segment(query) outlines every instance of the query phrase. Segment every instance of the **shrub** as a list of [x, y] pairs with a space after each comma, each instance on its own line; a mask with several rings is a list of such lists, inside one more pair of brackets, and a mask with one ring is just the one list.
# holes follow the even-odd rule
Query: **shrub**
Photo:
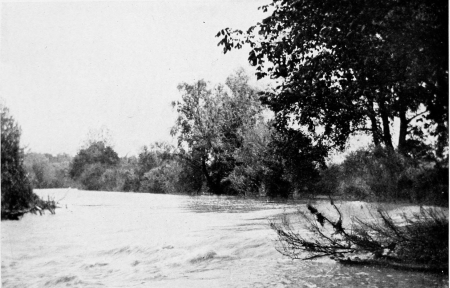
[[379, 146], [365, 149], [361, 149], [351, 153], [347, 156], [343, 163], [331, 165], [328, 169], [321, 171], [321, 179], [315, 187], [319, 193], [341, 195], [347, 198], [383, 201], [390, 201], [401, 200], [422, 203], [426, 202], [445, 206], [448, 202], [448, 167], [436, 165], [432, 162], [410, 158], [396, 151]]
[[169, 185], [168, 186], [167, 180], [168, 180], [164, 172], [165, 172], [163, 167], [156, 167], [144, 174], [143, 179], [144, 180], [141, 180], [140, 190], [138, 191], [142, 192], [161, 193], [166, 193], [168, 189], [167, 189]]
[[331, 164], [329, 167], [320, 171], [320, 179], [315, 185], [314, 189], [318, 194], [323, 195], [332, 195], [336, 193], [340, 184], [340, 177], [342, 173], [341, 170], [341, 166], [336, 164]]
[[138, 191], [140, 183], [139, 182], [139, 178], [137, 174], [135, 173], [133, 169], [124, 169], [126, 170], [121, 170], [120, 175], [122, 176], [120, 176], [123, 180], [123, 184], [119, 191], [123, 191], [127, 192], [132, 191]]
[[60, 154], [56, 156], [50, 154], [28, 153], [24, 157], [24, 166], [28, 176], [34, 188], [54, 188], [73, 187], [74, 183], [68, 174], [71, 158], [69, 155], [64, 154]]
[[94, 163], [96, 164], [91, 164], [85, 165], [83, 172], [81, 174], [78, 179], [83, 186], [85, 190], [102, 190], [104, 184], [102, 180], [102, 176], [106, 169], [103, 165], [99, 163]]
[[413, 185], [411, 196], [414, 201], [421, 202], [438, 203], [442, 206], [448, 206], [449, 176], [449, 172], [448, 167], [434, 167], [431, 169], [425, 169], [416, 175], [415, 176], [412, 181]]

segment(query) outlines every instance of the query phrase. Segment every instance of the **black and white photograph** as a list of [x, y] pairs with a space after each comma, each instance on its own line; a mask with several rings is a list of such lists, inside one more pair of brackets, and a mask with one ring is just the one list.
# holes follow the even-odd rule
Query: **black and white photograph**
[[449, 287], [449, 36], [449, 1], [435, 0], [168, 0], [114, 1], [12, 0], [0, 2], [1, 214], [1, 287], [73, 287], [230, 288], [371, 287], [390, 288]]

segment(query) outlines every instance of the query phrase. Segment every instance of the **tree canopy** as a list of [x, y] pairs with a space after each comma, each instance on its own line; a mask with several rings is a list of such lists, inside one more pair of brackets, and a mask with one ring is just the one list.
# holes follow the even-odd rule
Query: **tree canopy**
[[201, 171], [210, 192], [217, 194], [264, 195], [272, 197], [288, 197], [295, 191], [301, 190], [318, 178], [317, 168], [324, 165], [324, 159], [327, 155], [327, 151], [319, 144], [313, 147], [312, 142], [303, 132], [292, 129], [274, 129], [270, 120], [266, 119], [264, 112], [267, 111], [260, 101], [257, 90], [251, 87], [248, 83], [249, 79], [241, 68], [235, 74], [228, 77], [224, 85], [217, 85], [213, 87], [203, 80], [197, 82], [192, 85], [184, 83], [178, 86], [182, 96], [182, 100], [174, 104], [179, 116], [171, 134], [178, 136], [179, 146], [182, 157], [191, 163], [194, 171]]
[[267, 76], [283, 81], [273, 92], [265, 93], [263, 98], [276, 114], [276, 122], [279, 127], [291, 127], [297, 125], [305, 127], [312, 138], [333, 147], [343, 148], [350, 135], [357, 133], [366, 133], [372, 135], [374, 144], [382, 144], [393, 148], [392, 127], [394, 117], [400, 118], [399, 150], [406, 148], [409, 140], [421, 139], [426, 131], [434, 135], [440, 135], [441, 141], [447, 141], [448, 136], [448, 1], [399, 0], [355, 1], [274, 0], [271, 4], [260, 7], [264, 12], [270, 12], [268, 17], [245, 31], [226, 28], [217, 33], [225, 53], [232, 49], [238, 49], [246, 44], [250, 44], [249, 61], [256, 69], [258, 78]]
[[79, 180], [87, 190], [98, 190], [103, 186], [101, 177], [108, 168], [113, 167], [119, 164], [120, 160], [117, 154], [112, 147], [108, 146], [107, 147], [103, 141], [99, 141], [90, 143], [89, 147], [80, 150], [74, 158], [71, 164], [69, 174], [75, 180]]
[[180, 84], [178, 88], [182, 94], [182, 100], [174, 104], [179, 116], [172, 131], [172, 135], [177, 135], [180, 148], [193, 164], [202, 170], [210, 191], [217, 194], [230, 193], [230, 184], [227, 178], [237, 164], [234, 156], [235, 150], [242, 146], [244, 130], [253, 127], [257, 121], [262, 109], [257, 96], [257, 91], [248, 85], [248, 78], [242, 69], [235, 74], [227, 78], [226, 85], [217, 85], [212, 87], [202, 79], [192, 85], [185, 83]]

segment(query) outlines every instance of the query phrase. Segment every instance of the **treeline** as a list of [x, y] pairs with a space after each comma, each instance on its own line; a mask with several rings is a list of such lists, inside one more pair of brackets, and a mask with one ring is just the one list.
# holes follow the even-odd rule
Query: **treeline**
[[315, 141], [302, 130], [279, 124], [260, 100], [260, 92], [249, 85], [249, 78], [241, 68], [226, 79], [225, 84], [213, 85], [202, 80], [192, 84], [182, 83], [178, 88], [181, 94], [181, 100], [172, 104], [179, 115], [170, 134], [178, 140], [177, 147], [164, 143], [156, 143], [143, 147], [137, 156], [120, 158], [106, 140], [91, 140], [80, 149], [76, 156], [40, 154], [32, 153], [25, 155], [25, 166], [32, 184], [38, 188], [76, 187], [88, 190], [160, 193], [179, 193], [190, 194], [209, 193], [218, 195], [261, 196], [289, 198], [293, 196], [306, 197], [312, 195], [331, 195], [354, 199], [377, 200], [403, 200], [417, 202], [430, 201], [446, 204], [448, 196], [448, 156], [435, 153], [436, 147], [419, 142], [409, 150], [398, 151], [384, 145], [373, 146], [350, 153], [341, 164], [326, 164], [330, 148], [320, 141]]
[[81, 149], [73, 159], [69, 168], [68, 174], [75, 182], [77, 187], [89, 190], [115, 191], [134, 192], [165, 193], [191, 193], [198, 188], [195, 185], [195, 173], [176, 152], [174, 147], [166, 143], [155, 143], [149, 146], [144, 146], [137, 156], [119, 158], [117, 154], [112, 147], [101, 141], [94, 141], [87, 148]]
[[[178, 88], [182, 96], [181, 101], [172, 104], [179, 114], [171, 133], [178, 141], [178, 145], [174, 147], [166, 143], [156, 143], [142, 148], [137, 157], [126, 157], [120, 158], [108, 142], [103, 140], [91, 140], [85, 144], [73, 158], [67, 155], [54, 156], [47, 154], [28, 153], [25, 157], [25, 167], [35, 188], [77, 187], [85, 190], [125, 191], [159, 193], [181, 193], [192, 194], [205, 193], [250, 196], [266, 195], [272, 197], [289, 197], [295, 191], [311, 191], [320, 174], [318, 169], [325, 168], [326, 150], [319, 146], [313, 147], [310, 140], [294, 129], [276, 129], [267, 115], [269, 111], [261, 104], [257, 91], [248, 84], [249, 78], [241, 68], [235, 74], [228, 77], [225, 83], [214, 86], [202, 80], [192, 84], [182, 83]], [[297, 147], [308, 147], [301, 150]]]
[[[182, 188], [189, 188], [189, 181], [183, 180], [184, 175], [189, 172], [189, 168], [183, 168], [183, 162], [175, 152], [174, 147], [166, 143], [157, 143], [142, 148], [137, 157], [133, 156], [120, 158], [113, 148], [104, 141], [93, 141], [80, 150], [75, 157], [65, 154], [54, 156], [49, 154], [27, 153], [24, 158], [24, 166], [31, 184], [36, 188], [65, 188], [70, 187], [91, 190], [160, 193], [192, 193], [191, 189], [183, 192]], [[181, 182], [186, 183], [181, 186]]]

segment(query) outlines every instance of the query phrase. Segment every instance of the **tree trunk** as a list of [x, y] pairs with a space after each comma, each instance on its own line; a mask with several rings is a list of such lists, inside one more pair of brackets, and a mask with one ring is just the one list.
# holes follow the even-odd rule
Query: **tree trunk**
[[400, 124], [398, 144], [398, 150], [403, 154], [406, 152], [405, 149], [408, 124], [408, 121], [406, 117], [406, 110], [403, 109], [399, 111]]
[[390, 131], [390, 125], [389, 114], [385, 105], [384, 100], [381, 100], [379, 103], [382, 122], [383, 128], [383, 142], [387, 148], [389, 148], [393, 149], [392, 139]]
[[202, 170], [205, 176], [207, 183], [208, 188], [212, 191], [211, 192], [217, 195], [223, 194], [221, 192], [220, 186], [215, 184], [208, 172], [206, 164], [206, 157], [202, 157]]
[[371, 124], [371, 129], [374, 145], [377, 146], [380, 144], [380, 132], [379, 130], [377, 121], [373, 105], [374, 105], [373, 100], [371, 99], [369, 100], [368, 113], [369, 111], [368, 116], [370, 120]]

